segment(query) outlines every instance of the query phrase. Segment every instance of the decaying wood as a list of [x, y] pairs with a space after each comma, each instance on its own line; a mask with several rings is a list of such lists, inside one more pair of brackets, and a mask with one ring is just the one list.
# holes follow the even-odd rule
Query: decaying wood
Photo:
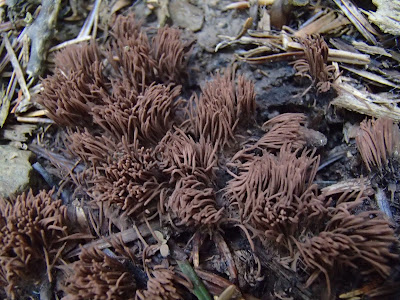
[[376, 31], [368, 21], [361, 13], [357, 6], [356, 6], [349, 0], [333, 0], [359, 31], [369, 42], [375, 45], [377, 44], [377, 40], [374, 36], [379, 34]]
[[335, 86], [335, 88], [339, 95], [330, 103], [336, 106], [367, 115], [377, 118], [382, 117], [386, 117], [398, 122], [400, 121], [400, 108], [398, 108], [397, 103], [400, 99], [391, 99], [381, 95], [377, 94], [373, 94], [365, 90], [358, 89], [347, 83], [342, 83]]
[[384, 78], [383, 77], [368, 71], [360, 69], [356, 69], [348, 66], [341, 67], [359, 76], [363, 77], [367, 79], [371, 82], [380, 85], [384, 85], [398, 89], [400, 89], [400, 86]]
[[47, 54], [49, 47], [49, 42], [55, 33], [55, 29], [61, 2], [61, 0], [47, 0], [43, 1], [41, 10], [38, 16], [28, 29], [27, 34], [31, 40], [31, 48], [30, 59], [27, 68], [27, 72], [31, 77], [35, 77], [41, 74], [43, 70], [44, 60], [45, 62]]
[[1, 130], [0, 135], [0, 139], [7, 140], [22, 142], [26, 142], [33, 132], [37, 127], [36, 125], [26, 124], [20, 124], [16, 125], [7, 125]]
[[399, 20], [400, 8], [400, 0], [374, 0], [372, 1], [377, 7], [376, 12], [371, 11], [367, 12], [369, 20], [375, 24], [385, 33], [391, 34], [396, 36], [400, 35], [400, 24]]
[[303, 25], [299, 30], [294, 33], [294, 36], [304, 38], [308, 36], [308, 35], [330, 33], [330, 32], [339, 30], [350, 23], [350, 22], [347, 18], [340, 14], [338, 14], [333, 11], [324, 10], [319, 14], [317, 14], [317, 18], [312, 18], [310, 22], [306, 22], [306, 25]]

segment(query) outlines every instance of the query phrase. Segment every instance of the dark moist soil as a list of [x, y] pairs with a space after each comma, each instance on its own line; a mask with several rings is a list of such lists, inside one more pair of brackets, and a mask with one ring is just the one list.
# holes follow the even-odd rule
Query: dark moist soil
[[[302, 96], [303, 91], [310, 85], [309, 81], [295, 77], [293, 66], [286, 62], [269, 63], [258, 65], [252, 65], [236, 61], [234, 55], [242, 46], [228, 47], [214, 53], [215, 44], [220, 41], [217, 35], [221, 34], [235, 36], [249, 16], [249, 10], [240, 10], [221, 11], [230, 1], [198, 1], [191, 2], [204, 11], [204, 23], [201, 30], [195, 33], [183, 29], [183, 39], [195, 40], [190, 58], [188, 82], [183, 91], [183, 97], [188, 99], [193, 92], [199, 92], [204, 83], [219, 70], [236, 67], [237, 73], [242, 74], [254, 82], [257, 96], [256, 126], [250, 130], [253, 137], [257, 138], [262, 134], [258, 127], [266, 121], [279, 114], [289, 112], [297, 112], [307, 114], [307, 127], [320, 132], [327, 138], [327, 144], [317, 149], [317, 154], [321, 155], [321, 164], [328, 160], [331, 154], [340, 151], [347, 152], [340, 159], [328, 165], [318, 172], [316, 180], [321, 187], [344, 180], [369, 175], [361, 161], [353, 141], [349, 144], [344, 143], [343, 127], [346, 122], [357, 123], [363, 120], [364, 116], [334, 108], [328, 104], [336, 96], [334, 91], [318, 95], [314, 89]], [[309, 275], [305, 271], [299, 270], [295, 273], [279, 264], [279, 259], [289, 254], [272, 247], [267, 247], [256, 241], [256, 253], [263, 266], [260, 278], [254, 277], [256, 265], [249, 244], [241, 231], [235, 228], [221, 228], [225, 240], [235, 257], [239, 275], [239, 286], [243, 287], [241, 292], [263, 299], [321, 299], [326, 288], [323, 275], [308, 290], [304, 285]], [[200, 257], [207, 257], [201, 264], [202, 268], [228, 279], [228, 267], [225, 260], [221, 256], [213, 241], [206, 237], [201, 248]], [[330, 275], [334, 296], [364, 285], [363, 277], [357, 270], [336, 270], [340, 276]], [[134, 10], [137, 17], [143, 19], [143, 26], [156, 29], [158, 24], [155, 13], [150, 13], [143, 1], [134, 1], [136, 5], [122, 10], [124, 14]], [[55, 43], [74, 37], [80, 29], [84, 19], [67, 22], [60, 18]], [[389, 174], [377, 174], [373, 179], [373, 186], [385, 187], [389, 183], [398, 181], [398, 163], [393, 162], [392, 167], [394, 171]], [[99, 23], [100, 42], [107, 31], [106, 25], [110, 18], [109, 12], [112, 2], [104, 1]], [[45, 142], [50, 150], [60, 153], [59, 142], [56, 138], [64, 134], [53, 128], [46, 133]], [[184, 248], [186, 243], [192, 238], [192, 234], [169, 232], [171, 236], [170, 241]], [[400, 220], [400, 202], [398, 193], [396, 193], [391, 208], [398, 225]], [[231, 177], [226, 172], [220, 171], [218, 185], [222, 189]], [[140, 289], [145, 287], [146, 276], [139, 271], [135, 275]], [[290, 22], [300, 24], [305, 20], [309, 13], [305, 8], [299, 18]], [[68, 4], [64, 3], [60, 14], [68, 14]], [[45, 159], [38, 157], [38, 161], [49, 167], [49, 162]], [[366, 205], [375, 209], [375, 201], [369, 201]], [[47, 187], [43, 180], [35, 188]], [[325, 5], [327, 1], [322, 1], [320, 5]], [[79, 5], [85, 6], [77, 0]], [[50, 172], [53, 168], [47, 167]], [[399, 275], [393, 274], [394, 278]]]

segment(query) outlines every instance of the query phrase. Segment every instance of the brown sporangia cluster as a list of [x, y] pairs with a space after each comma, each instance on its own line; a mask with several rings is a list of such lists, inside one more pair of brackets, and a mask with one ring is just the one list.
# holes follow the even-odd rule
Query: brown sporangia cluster
[[296, 71], [296, 75], [309, 78], [312, 82], [312, 86], [317, 88], [318, 93], [324, 93], [330, 90], [332, 83], [335, 79], [335, 67], [332, 65], [328, 65], [328, 53], [329, 49], [326, 43], [322, 37], [318, 35], [314, 35], [300, 40], [301, 45], [302, 43], [305, 58], [302, 58], [295, 61], [293, 65]]
[[238, 77], [235, 83], [234, 72], [227, 70], [224, 75], [216, 74], [211, 81], [206, 83], [199, 98], [196, 93], [189, 102], [190, 106], [188, 111], [191, 131], [197, 138], [203, 137], [214, 145], [218, 145], [222, 148], [226, 145], [231, 145], [235, 140], [234, 132], [240, 122], [247, 122], [249, 117], [253, 115], [255, 111], [255, 97], [254, 84], [245, 80], [242, 75]]
[[215, 191], [193, 175], [182, 178], [177, 182], [174, 190], [165, 204], [166, 209], [171, 211], [174, 217], [176, 217], [179, 221], [178, 226], [180, 225], [195, 226], [200, 224], [209, 225], [218, 223], [222, 217], [223, 208], [217, 210], [216, 205], [216, 198]]
[[135, 300], [145, 300], [149, 299], [160, 300], [172, 300], [185, 299], [185, 290], [182, 288], [185, 287], [190, 290], [192, 288], [192, 284], [185, 278], [181, 277], [175, 273], [173, 269], [164, 267], [160, 265], [159, 266], [155, 266], [153, 270], [147, 283], [147, 288], [142, 291], [137, 291]]
[[306, 120], [306, 116], [301, 113], [283, 113], [265, 122], [261, 127], [265, 133], [253, 144], [248, 145], [236, 153], [232, 160], [233, 161], [240, 158], [245, 158], [247, 155], [251, 160], [252, 154], [250, 154], [256, 150], [260, 151], [267, 150], [270, 152], [278, 151], [285, 145], [289, 145], [294, 150], [303, 148], [306, 144], [306, 141], [304, 133], [304, 129]]
[[323, 204], [317, 197], [317, 186], [312, 183], [315, 176], [319, 161], [319, 157], [315, 157], [308, 151], [292, 152], [289, 147], [283, 147], [277, 155], [264, 151], [259, 155], [255, 155], [251, 158], [247, 158], [246, 162], [238, 164], [239, 172], [227, 185], [227, 195], [231, 203], [238, 206], [242, 223], [258, 230], [263, 231], [264, 235], [273, 239], [279, 243], [290, 243], [283, 238], [289, 237], [298, 232], [301, 221], [306, 219], [309, 223], [313, 217], [318, 217], [324, 210]]
[[[367, 271], [373, 270], [385, 278], [390, 274], [390, 262], [398, 259], [398, 254], [392, 253], [391, 247], [397, 243], [397, 240], [393, 234], [393, 230], [380, 211], [358, 211], [365, 198], [364, 190], [351, 192], [339, 193], [340, 196], [334, 206], [327, 205], [328, 209], [325, 226], [319, 233], [308, 239], [302, 239], [304, 241], [294, 240], [300, 253], [305, 265], [315, 270], [307, 282], [309, 286], [318, 276], [321, 272], [325, 275], [329, 293], [331, 290], [329, 276], [339, 265], [341, 267], [346, 266], [357, 269], [362, 265], [368, 266]], [[328, 200], [327, 204], [331, 204], [332, 198], [324, 195]]]
[[173, 181], [175, 181], [186, 176], [193, 175], [205, 182], [209, 182], [215, 179], [215, 170], [217, 167], [217, 146], [206, 141], [204, 136], [200, 137], [199, 141], [197, 142], [189, 135], [177, 127], [174, 132], [168, 132], [160, 142], [157, 147], [157, 152], [161, 153], [162, 157], [162, 161], [161, 165], [163, 172], [169, 175]]
[[119, 151], [109, 156], [107, 162], [103, 163], [102, 166], [97, 168], [95, 177], [93, 175], [93, 185], [90, 189], [89, 192], [95, 202], [105, 202], [119, 206], [129, 215], [141, 213], [145, 208], [149, 207], [153, 200], [159, 201], [160, 195], [163, 191], [163, 177], [156, 160], [154, 150], [139, 147], [137, 142], [130, 144], [123, 142]]
[[93, 112], [94, 122], [100, 126], [108, 133], [118, 139], [122, 136], [132, 137], [135, 129], [137, 132], [138, 138], [143, 145], [149, 144], [156, 145], [158, 142], [166, 133], [170, 129], [173, 122], [175, 112], [181, 101], [175, 101], [176, 97], [180, 95], [181, 87], [177, 86], [173, 87], [172, 85], [165, 86], [161, 84], [150, 84], [141, 95], [126, 97], [127, 96], [115, 95], [110, 99], [105, 97], [107, 104], [93, 108]]
[[235, 156], [241, 158], [234, 165], [238, 171], [227, 184], [225, 196], [239, 211], [240, 223], [263, 242], [273, 241], [279, 246], [283, 246], [294, 257], [300, 257], [300, 261], [312, 272], [307, 282], [308, 287], [323, 273], [327, 283], [327, 293], [331, 294], [331, 273], [345, 266], [356, 268], [363, 266], [385, 277], [389, 275], [391, 261], [398, 259], [398, 254], [392, 253], [390, 248], [397, 242], [393, 229], [380, 211], [370, 211], [358, 212], [367, 194], [366, 187], [362, 186], [353, 190], [337, 188], [328, 192], [320, 192], [317, 185], [313, 183], [319, 163], [319, 158], [312, 152], [293, 148], [288, 139], [288, 144], [281, 147], [280, 152], [255, 151], [244, 156]]
[[[55, 74], [45, 79], [44, 89], [38, 101], [50, 111], [60, 104], [62, 109], [56, 114], [48, 114], [60, 125], [67, 126], [66, 147], [71, 154], [80, 158], [86, 164], [84, 188], [92, 208], [99, 207], [104, 215], [112, 206], [122, 211], [133, 222], [143, 214], [148, 214], [158, 210], [161, 214], [170, 214], [174, 223], [180, 226], [215, 226], [222, 219], [223, 207], [216, 207], [216, 195], [213, 184], [217, 162], [217, 145], [211, 144], [215, 132], [210, 132], [206, 137], [193, 135], [186, 101], [180, 98], [182, 87], [178, 84], [185, 82], [189, 44], [181, 41], [179, 29], [161, 28], [151, 40], [132, 16], [120, 17], [116, 20], [106, 49], [101, 49], [95, 44], [85, 44], [61, 51], [55, 60], [66, 55], [62, 62], [57, 62]], [[97, 249], [83, 250], [79, 259], [74, 265], [75, 275], [66, 282], [66, 298], [77, 299], [101, 297], [105, 299], [126, 298], [125, 287], [125, 274], [118, 261]], [[149, 288], [141, 293], [150, 297], [154, 295], [163, 299], [181, 299], [179, 290], [173, 291], [174, 281], [181, 282], [171, 269], [153, 271], [148, 283]], [[249, 82], [239, 76], [234, 102], [229, 109], [235, 110], [237, 100], [242, 105]], [[97, 80], [89, 81], [94, 69], [99, 70], [104, 81], [98, 84]], [[236, 80], [233, 72], [229, 72], [230, 80], [224, 90], [236, 87]], [[47, 89], [57, 89], [57, 85], [64, 88], [66, 92], [54, 95]], [[79, 73], [87, 89], [80, 92], [80, 82], [74, 73]], [[71, 91], [76, 90], [75, 107], [67, 106], [71, 101]], [[85, 59], [88, 52], [95, 52], [96, 62]], [[70, 74], [71, 80], [67, 81], [57, 75]], [[186, 117], [187, 123], [184, 130], [178, 129]], [[77, 53], [83, 56], [70, 62]], [[136, 287], [131, 284], [128, 288], [134, 291]], [[83, 177], [76, 173], [75, 182], [79, 184], [76, 177]], [[197, 109], [191, 109], [193, 113], [197, 115]], [[129, 298], [136, 295], [131, 291]], [[79, 67], [77, 61], [85, 65]]]
[[72, 264], [71, 274], [67, 278], [63, 289], [67, 295], [63, 300], [104, 299], [104, 300], [111, 299], [121, 300], [130, 299], [134, 299], [136, 289], [135, 278], [124, 264], [120, 261], [119, 257], [110, 256], [96, 248], [90, 248], [88, 249], [82, 248], [79, 260]]
[[42, 104], [47, 108], [49, 116], [60, 125], [66, 126], [87, 125], [91, 124], [91, 118], [87, 118], [93, 106], [101, 103], [99, 96], [96, 92], [102, 89], [108, 89], [109, 84], [104, 77], [100, 51], [96, 44], [87, 44], [84, 46], [78, 45], [74, 45], [57, 54], [56, 59], [56, 67], [54, 75], [43, 80], [42, 83], [43, 89], [38, 102]]
[[387, 118], [380, 118], [375, 120], [364, 120], [360, 125], [356, 138], [357, 147], [366, 166], [370, 173], [373, 167], [381, 170], [387, 167], [389, 162], [389, 158], [393, 155], [394, 151], [400, 146], [400, 132], [398, 126], [391, 120]]
[[[257, 141], [249, 137], [255, 130], [254, 117], [256, 109], [254, 84], [230, 69], [217, 73], [203, 86], [199, 95], [195, 94], [188, 100], [182, 98], [187, 67], [190, 42], [181, 42], [179, 30], [167, 27], [159, 29], [152, 38], [132, 16], [119, 16], [114, 23], [105, 50], [95, 43], [78, 45], [64, 50], [57, 55], [55, 73], [44, 80], [43, 89], [38, 100], [49, 112], [49, 117], [62, 126], [67, 126], [66, 149], [85, 164], [85, 170], [75, 182], [85, 193], [83, 203], [103, 218], [108, 218], [107, 212], [123, 212], [119, 216], [127, 224], [136, 224], [145, 218], [158, 216], [189, 232], [196, 230], [216, 230], [224, 226], [237, 225], [245, 231], [253, 247], [255, 240], [261, 240], [261, 247], [273, 244], [285, 255], [289, 255], [310, 274], [308, 285], [324, 273], [330, 293], [332, 273], [345, 266], [376, 272], [387, 277], [391, 260], [397, 257], [389, 250], [395, 239], [390, 224], [376, 211], [360, 212], [362, 203], [367, 198], [363, 190], [337, 191], [329, 194], [322, 192], [314, 182], [320, 161], [315, 150], [307, 149], [306, 118], [303, 114], [283, 114], [269, 120], [260, 128], [264, 132]], [[82, 249], [79, 260], [73, 263], [74, 276], [67, 280], [65, 289], [68, 299], [132, 299], [136, 289], [132, 275], [118, 259], [96, 248]], [[146, 290], [136, 291], [136, 299], [182, 299], [192, 286], [171, 267], [156, 267], [149, 271]], [[333, 68], [327, 65], [327, 48], [322, 38], [314, 37], [303, 41], [306, 59], [295, 64], [299, 73], [311, 78], [320, 92], [328, 91], [333, 78]], [[41, 232], [65, 235], [61, 225], [53, 226], [54, 217], [38, 223], [47, 227]], [[382, 141], [387, 146], [392, 143], [389, 125], [380, 125], [387, 134]], [[17, 282], [5, 273], [2, 280], [12, 290]], [[108, 231], [99, 229], [97, 235], [116, 233], [117, 229], [110, 225]], [[385, 159], [377, 159], [374, 164], [385, 164]], [[55, 206], [53, 200], [45, 210]]]
[[52, 282], [52, 268], [58, 263], [63, 250], [65, 246], [62, 239], [68, 236], [67, 227], [67, 208], [61, 204], [61, 200], [52, 199], [53, 195], [53, 191], [49, 192], [42, 190], [35, 196], [31, 189], [28, 193], [24, 193], [11, 200], [0, 199], [0, 224], [2, 229], [0, 232], [0, 286], [6, 289], [7, 296], [13, 299], [18, 299], [21, 291], [28, 285], [37, 285], [41, 284], [42, 277], [48, 277], [48, 281]]

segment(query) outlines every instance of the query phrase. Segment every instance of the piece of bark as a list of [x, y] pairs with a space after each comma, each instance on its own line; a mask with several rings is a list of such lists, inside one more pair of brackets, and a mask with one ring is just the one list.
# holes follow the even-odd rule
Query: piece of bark
[[31, 50], [29, 62], [27, 68], [27, 73], [30, 77], [34, 77], [38, 76], [42, 73], [43, 69], [43, 64], [46, 59], [50, 44], [50, 41], [55, 33], [55, 29], [57, 21], [58, 14], [60, 7], [61, 0], [43, 0], [41, 10], [38, 16], [29, 28], [27, 32], [28, 35], [31, 40]]

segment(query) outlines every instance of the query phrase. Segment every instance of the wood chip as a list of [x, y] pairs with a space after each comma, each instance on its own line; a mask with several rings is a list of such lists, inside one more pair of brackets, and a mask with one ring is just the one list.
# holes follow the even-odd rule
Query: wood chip
[[337, 15], [335, 12], [331, 11], [328, 14], [327, 10], [321, 14], [317, 14], [318, 18], [311, 17], [312, 21], [307, 21], [307, 25], [304, 26], [293, 35], [299, 37], [305, 38], [309, 35], [316, 34], [321, 34], [339, 30], [350, 23], [348, 19], [342, 15]]
[[31, 124], [20, 124], [8, 125], [8, 124], [1, 130], [0, 137], [3, 140], [7, 140], [19, 142], [26, 142], [30, 136], [32, 136], [33, 132], [37, 127], [37, 125]]
[[343, 108], [360, 113], [361, 114], [368, 115], [377, 118], [382, 117], [386, 117], [398, 122], [400, 121], [400, 108], [398, 108], [395, 102], [390, 103], [383, 97], [379, 95], [370, 93], [366, 91], [360, 90], [346, 83], [342, 83], [339, 85], [334, 85], [339, 95], [330, 103], [338, 107]]
[[333, 0], [336, 4], [353, 24], [362, 35], [372, 44], [377, 45], [377, 41], [374, 35], [379, 35], [366, 18], [362, 15], [357, 6], [356, 6], [349, 0]]
[[367, 53], [373, 55], [380, 55], [390, 57], [392, 57], [393, 56], [384, 49], [384, 48], [377, 46], [371, 46], [363, 42], [357, 41], [353, 41], [352, 43], [354, 47], [362, 52]]
[[377, 83], [381, 85], [384, 85], [399, 89], [400, 89], [400, 86], [386, 79], [381, 76], [374, 73], [369, 72], [369, 71], [357, 69], [351, 67], [345, 66], [341, 66], [341, 68], [345, 69], [353, 73], [369, 80], [373, 83]]
[[397, 36], [400, 35], [400, 0], [374, 0], [372, 1], [377, 7], [376, 12], [369, 11], [367, 14], [370, 21], [377, 25], [383, 32]]
[[3, 127], [9, 113], [10, 104], [10, 100], [8, 96], [6, 95], [6, 91], [2, 89], [0, 91], [0, 128]]

